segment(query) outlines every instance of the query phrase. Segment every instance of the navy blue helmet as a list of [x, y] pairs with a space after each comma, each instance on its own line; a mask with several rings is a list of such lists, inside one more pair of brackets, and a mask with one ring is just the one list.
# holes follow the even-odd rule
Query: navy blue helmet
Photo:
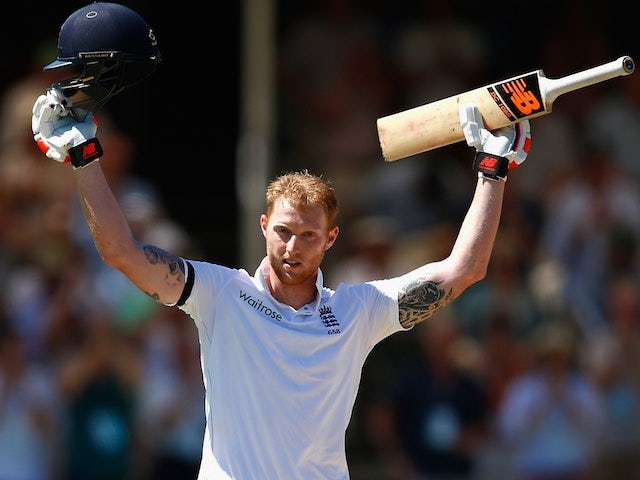
[[48, 71], [58, 69], [65, 74], [65, 79], [53, 84], [52, 87], [61, 89], [65, 97], [70, 98], [74, 107], [81, 107], [86, 110], [95, 111], [114, 95], [150, 76], [154, 71], [161, 58], [155, 34], [144, 19], [136, 12], [125, 6], [116, 3], [94, 2], [73, 12], [62, 25], [58, 37], [58, 54], [56, 60], [45, 66], [44, 70]]

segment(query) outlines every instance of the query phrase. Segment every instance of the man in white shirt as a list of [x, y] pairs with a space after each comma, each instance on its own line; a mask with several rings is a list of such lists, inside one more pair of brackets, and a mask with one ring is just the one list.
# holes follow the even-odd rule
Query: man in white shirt
[[[228, 479], [344, 480], [349, 478], [344, 441], [365, 359], [377, 343], [394, 333], [411, 329], [459, 296], [468, 287], [484, 277], [499, 224], [507, 172], [526, 158], [531, 140], [527, 121], [490, 133], [484, 128], [481, 116], [473, 105], [461, 106], [460, 119], [468, 144], [477, 148], [472, 170], [478, 177], [474, 197], [449, 257], [394, 278], [358, 284], [341, 283], [333, 290], [323, 286], [321, 262], [338, 237], [338, 201], [330, 181], [306, 171], [284, 173], [272, 181], [266, 191], [266, 212], [259, 217], [267, 254], [253, 274], [199, 260], [182, 258], [152, 245], [137, 243], [99, 165], [102, 152], [91, 113], [73, 107], [79, 84], [95, 82], [86, 75], [58, 84], [36, 100], [33, 119], [34, 139], [49, 158], [73, 165], [83, 212], [97, 248], [104, 261], [127, 276], [139, 288], [162, 304], [183, 309], [194, 321], [198, 330], [203, 378], [206, 389], [206, 426], [199, 480]], [[98, 50], [113, 50], [115, 59], [128, 46], [145, 53], [138, 45], [106, 45]], [[58, 61], [82, 64], [84, 59], [68, 54]], [[97, 13], [90, 19], [101, 18], [100, 5], [90, 5]], [[72, 29], [62, 27], [64, 36], [76, 38]], [[98, 22], [91, 27], [94, 34], [103, 26]], [[101, 17], [108, 23], [115, 15]], [[114, 41], [106, 34], [104, 42]]]

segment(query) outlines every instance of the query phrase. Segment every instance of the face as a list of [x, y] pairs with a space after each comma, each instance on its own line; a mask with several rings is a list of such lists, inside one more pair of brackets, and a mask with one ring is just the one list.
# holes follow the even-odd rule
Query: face
[[263, 233], [265, 237], [267, 254], [272, 271], [283, 285], [300, 285], [306, 281], [315, 282], [315, 275], [322, 262], [325, 253], [334, 243], [338, 234], [338, 227], [329, 228], [327, 216], [324, 210], [320, 207], [314, 207], [304, 211], [294, 208], [288, 201], [280, 201], [274, 207], [270, 217], [262, 215], [260, 220]]

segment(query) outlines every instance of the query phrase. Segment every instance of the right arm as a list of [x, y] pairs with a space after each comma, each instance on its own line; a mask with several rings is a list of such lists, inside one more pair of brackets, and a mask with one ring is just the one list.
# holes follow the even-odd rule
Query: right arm
[[100, 165], [100, 161], [94, 161], [84, 167], [73, 170], [76, 176], [79, 198], [83, 213], [97, 249], [106, 264], [120, 271], [141, 290], [159, 302], [170, 305], [177, 302], [185, 288], [185, 263], [181, 258], [154, 246], [140, 243], [134, 238], [127, 221], [107, 181]]
[[102, 149], [96, 137], [97, 124], [88, 111], [80, 121], [67, 109], [67, 100], [58, 92], [52, 89], [37, 98], [32, 110], [32, 129], [36, 143], [46, 156], [61, 163], [71, 163], [74, 168], [81, 207], [96, 247], [105, 263], [121, 272], [141, 290], [159, 302], [168, 305], [176, 304], [183, 293], [186, 284], [184, 260], [154, 246], [141, 244], [136, 241], [127, 220], [108, 183], [101, 167], [99, 159], [102, 155]]

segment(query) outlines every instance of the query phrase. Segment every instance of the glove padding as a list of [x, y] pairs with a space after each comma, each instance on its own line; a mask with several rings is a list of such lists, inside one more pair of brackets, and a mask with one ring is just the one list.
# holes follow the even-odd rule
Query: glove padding
[[81, 114], [81, 122], [75, 119], [70, 110], [71, 105], [61, 93], [54, 89], [49, 89], [45, 95], [40, 95], [35, 102], [32, 112], [32, 129], [36, 143], [40, 149], [47, 157], [60, 162], [71, 162], [74, 169], [83, 167], [96, 160], [102, 156], [103, 152], [99, 142], [96, 137], [97, 124], [90, 112], [74, 112]]
[[508, 171], [512, 170], [524, 162], [529, 152], [531, 140], [530, 125], [529, 120], [523, 120], [515, 124], [498, 129], [491, 132], [486, 129], [481, 115], [476, 105], [462, 104], [458, 107], [461, 127], [468, 145], [477, 149], [473, 164], [473, 168], [479, 175], [489, 179], [506, 181]]

